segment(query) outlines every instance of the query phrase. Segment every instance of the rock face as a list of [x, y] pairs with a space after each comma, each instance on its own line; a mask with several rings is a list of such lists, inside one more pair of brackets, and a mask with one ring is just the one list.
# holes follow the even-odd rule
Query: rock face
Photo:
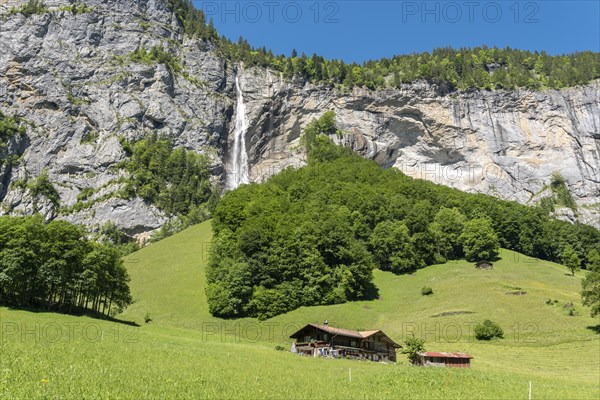
[[[579, 207], [578, 219], [600, 228], [600, 82], [566, 90], [498, 92], [476, 91], [449, 93], [445, 88], [422, 83], [407, 85], [398, 90], [369, 91], [362, 88], [347, 92], [308, 83], [284, 80], [277, 72], [229, 64], [209, 43], [184, 38], [178, 22], [162, 0], [85, 1], [92, 11], [75, 15], [65, 10], [66, 0], [45, 1], [50, 11], [40, 15], [8, 14], [8, 9], [24, 1], [0, 0], [0, 109], [6, 114], [19, 116], [27, 121], [27, 137], [11, 139], [7, 153], [21, 155], [18, 165], [0, 167], [0, 213], [42, 212], [49, 218], [62, 218], [94, 228], [111, 219], [131, 236], [158, 228], [169, 218], [158, 209], [139, 200], [118, 198], [127, 174], [117, 165], [126, 158], [119, 139], [137, 140], [153, 132], [171, 137], [176, 145], [211, 156], [215, 178], [224, 183], [233, 171], [232, 151], [235, 147], [237, 110], [245, 108], [247, 127], [244, 138], [250, 181], [260, 181], [286, 167], [303, 165], [305, 157], [299, 146], [299, 137], [306, 124], [326, 111], [335, 110], [338, 125], [347, 133], [337, 140], [385, 167], [396, 167], [410, 175], [472, 192], [482, 192], [528, 204], [545, 187], [554, 171], [562, 173]], [[141, 47], [149, 48], [159, 45], [176, 55], [184, 68], [177, 74], [163, 64], [132, 63], [127, 56]], [[45, 170], [60, 196], [60, 209], [44, 199], [34, 199], [24, 182], [39, 175]], [[74, 210], [73, 206], [84, 189], [95, 188], [86, 208]], [[246, 107], [237, 107], [236, 77]]]

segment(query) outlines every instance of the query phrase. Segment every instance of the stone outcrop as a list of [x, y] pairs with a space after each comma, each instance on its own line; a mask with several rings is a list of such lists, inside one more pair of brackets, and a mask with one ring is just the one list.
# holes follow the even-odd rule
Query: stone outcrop
[[[158, 228], [169, 218], [159, 210], [138, 199], [122, 199], [118, 193], [128, 175], [118, 166], [126, 157], [120, 140], [137, 140], [153, 132], [171, 137], [176, 145], [211, 156], [214, 178], [224, 183], [231, 164], [235, 125], [236, 75], [244, 98], [248, 127], [245, 138], [251, 180], [260, 181], [288, 166], [302, 166], [305, 158], [299, 146], [299, 136], [307, 123], [329, 109], [335, 111], [338, 124], [346, 133], [336, 140], [385, 167], [396, 167], [410, 175], [472, 192], [482, 192], [525, 203], [534, 202], [555, 171], [562, 173], [579, 208], [576, 219], [600, 227], [600, 82], [565, 90], [494, 92], [476, 90], [450, 93], [446, 88], [420, 82], [397, 89], [374, 91], [356, 88], [349, 92], [282, 78], [278, 72], [232, 64], [220, 56], [210, 43], [184, 38], [179, 23], [162, 0], [85, 1], [93, 11], [74, 15], [63, 7], [71, 3], [64, 0], [45, 1], [50, 11], [28, 17], [7, 10], [23, 1], [0, 1], [0, 108], [5, 114], [18, 116], [27, 121], [27, 136], [10, 140], [6, 153], [21, 155], [18, 165], [0, 167], [0, 199], [3, 213], [31, 213], [37, 209], [50, 218], [62, 218], [94, 228], [110, 219], [132, 236]], [[164, 64], [131, 63], [129, 55], [141, 47], [149, 48], [162, 45], [179, 59], [183, 70], [176, 73]], [[60, 195], [61, 208], [53, 207], [42, 199], [33, 199], [24, 182], [45, 170]], [[85, 208], [74, 210], [78, 195], [87, 188], [95, 189]], [[567, 220], [576, 218], [569, 213], [562, 213]]]

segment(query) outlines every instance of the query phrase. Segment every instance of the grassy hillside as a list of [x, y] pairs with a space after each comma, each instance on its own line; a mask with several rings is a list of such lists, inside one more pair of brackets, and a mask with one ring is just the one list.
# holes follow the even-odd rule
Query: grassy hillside
[[[275, 397], [298, 398], [314, 397], [333, 398], [526, 398], [528, 383], [532, 381], [534, 398], [598, 398], [600, 369], [600, 336], [588, 328], [599, 325], [580, 304], [578, 294], [581, 276], [571, 277], [564, 268], [551, 263], [528, 259], [506, 250], [493, 270], [479, 271], [467, 262], [453, 262], [420, 270], [413, 275], [398, 276], [376, 270], [375, 282], [379, 289], [379, 300], [300, 309], [261, 323], [251, 319], [226, 321], [227, 335], [222, 335], [225, 322], [209, 316], [204, 296], [206, 250], [211, 236], [210, 223], [203, 223], [127, 257], [126, 264], [132, 277], [131, 288], [136, 303], [118, 318], [137, 322], [141, 327], [87, 318], [0, 308], [1, 331], [0, 398], [60, 397], [165, 397], [254, 398]], [[306, 322], [320, 322], [325, 319], [333, 324], [350, 328], [381, 328], [398, 342], [410, 332], [425, 334], [427, 350], [467, 351], [475, 356], [471, 370], [455, 370], [410, 367], [401, 356], [399, 365], [305, 358], [274, 349], [275, 345], [289, 345], [288, 333]], [[466, 324], [486, 319], [493, 319], [505, 329], [505, 339], [489, 343], [474, 342]], [[430, 296], [421, 296], [420, 290], [423, 285], [432, 286], [434, 293]], [[563, 304], [574, 303], [575, 316], [569, 316]], [[142, 317], [149, 312], [153, 321], [146, 325]], [[558, 304], [546, 305], [545, 299], [558, 300]], [[524, 295], [506, 294], [517, 290], [528, 292]]]
[[204, 321], [211, 320], [204, 294], [205, 282], [204, 268], [207, 260], [212, 233], [210, 221], [190, 228], [174, 236], [170, 237], [130, 255], [123, 260], [131, 276], [130, 286], [135, 303], [128, 308], [121, 318], [143, 323], [145, 314], [149, 313], [156, 324], [199, 329]]

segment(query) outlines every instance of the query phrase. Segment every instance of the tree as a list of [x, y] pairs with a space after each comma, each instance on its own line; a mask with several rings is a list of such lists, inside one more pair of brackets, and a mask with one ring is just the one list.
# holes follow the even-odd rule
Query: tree
[[408, 360], [413, 364], [418, 364], [418, 353], [425, 351], [424, 343], [425, 343], [424, 339], [413, 336], [408, 336], [404, 343], [404, 346], [402, 350], [402, 353], [407, 355]]
[[503, 338], [503, 331], [500, 326], [496, 323], [490, 320], [485, 320], [484, 322], [479, 324], [475, 326], [474, 330], [475, 336], [477, 340], [490, 340], [494, 338]]
[[0, 217], [0, 303], [36, 307], [44, 307], [49, 310], [56, 309], [65, 312], [87, 309], [104, 314], [110, 314], [114, 311], [121, 311], [132, 302], [128, 284], [129, 277], [116, 247], [103, 245], [90, 240], [86, 237], [87, 233], [80, 227], [67, 222], [58, 220], [46, 223], [40, 215], [30, 217]]
[[582, 293], [581, 293], [583, 305], [591, 307], [591, 316], [595, 317], [600, 314], [600, 254], [594, 248], [588, 252], [586, 259], [588, 260], [586, 267], [589, 271], [587, 275], [582, 282]]
[[[209, 305], [209, 310], [213, 315], [223, 317], [239, 317], [245, 315], [245, 308], [252, 294], [252, 277], [247, 263], [235, 261], [227, 257], [217, 265], [209, 269], [208, 280], [209, 285], [207, 287], [206, 292]], [[219, 261], [214, 259], [210, 261], [213, 265]]]
[[574, 276], [576, 270], [580, 269], [581, 265], [581, 262], [579, 257], [571, 245], [567, 245], [563, 251], [561, 256], [563, 265], [567, 267], [571, 272], [572, 276]]
[[421, 200], [416, 202], [407, 214], [404, 222], [408, 228], [411, 234], [427, 231], [429, 225], [431, 221], [433, 212], [433, 208], [429, 200]]
[[448, 259], [454, 259], [459, 258], [462, 254], [462, 248], [460, 244], [459, 238], [463, 230], [466, 218], [457, 208], [451, 208], [441, 207], [439, 211], [436, 214], [431, 227], [432, 232], [437, 241], [437, 248], [439, 253]]
[[404, 223], [399, 221], [383, 221], [376, 226], [371, 236], [370, 243], [373, 255], [380, 269], [391, 271], [395, 273], [405, 273], [413, 271], [422, 265], [416, 254], [410, 237], [408, 229]]
[[600, 272], [600, 253], [595, 249], [591, 249], [587, 254], [586, 259], [587, 261], [586, 265], [586, 269], [590, 271], [596, 271]]
[[499, 254], [499, 241], [497, 236], [488, 219], [481, 218], [468, 221], [465, 225], [462, 233], [458, 239], [462, 244], [465, 257], [468, 261], [495, 260]]

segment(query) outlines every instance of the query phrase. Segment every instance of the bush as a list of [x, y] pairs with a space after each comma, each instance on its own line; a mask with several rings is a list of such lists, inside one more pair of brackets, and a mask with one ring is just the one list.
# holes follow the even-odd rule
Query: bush
[[499, 325], [494, 322], [490, 320], [486, 320], [482, 323], [477, 325], [474, 330], [476, 339], [479, 340], [490, 340], [494, 338], [503, 338], [503, 331]]
[[145, 312], [147, 313], [144, 316], [144, 321], [146, 324], [152, 322], [152, 319], [149, 312]]
[[421, 293], [423, 296], [427, 296], [433, 294], [433, 291], [431, 287], [425, 286], [424, 286], [421, 291]]
[[[18, 117], [12, 116], [7, 116], [0, 111], [0, 151], [4, 150], [8, 145], [9, 140], [14, 137], [19, 136], [25, 136], [25, 128], [22, 124], [22, 120]], [[3, 164], [0, 162], [0, 166]]]
[[142, 63], [150, 65], [155, 64], [165, 64], [174, 74], [182, 71], [182, 67], [178, 59], [167, 50], [160, 46], [155, 46], [148, 50], [143, 46], [130, 54], [130, 60], [137, 63]]
[[44, 197], [51, 202], [51, 204], [57, 209], [60, 204], [60, 196], [57, 190], [49, 179], [48, 170], [43, 170], [38, 177], [30, 181], [27, 186], [30, 191], [30, 193], [34, 200], [34, 204], [37, 208], [36, 202], [40, 197]]
[[12, 14], [20, 13], [27, 17], [37, 14], [44, 14], [47, 10], [45, 3], [41, 0], [28, 0], [28, 2], [24, 4], [19, 8], [13, 7], [10, 11], [11, 15]]

